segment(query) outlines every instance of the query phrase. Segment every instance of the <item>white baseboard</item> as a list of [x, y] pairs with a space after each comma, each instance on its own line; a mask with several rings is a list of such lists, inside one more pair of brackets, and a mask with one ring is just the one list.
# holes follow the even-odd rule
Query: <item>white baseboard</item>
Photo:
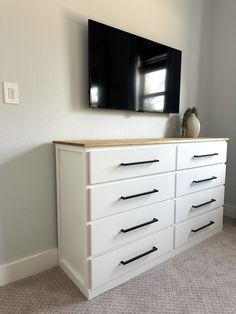
[[13, 282], [30, 276], [58, 265], [58, 256], [57, 249], [52, 249], [20, 260], [4, 265], [0, 266], [0, 286], [3, 286]]
[[224, 215], [228, 217], [235, 218], [236, 218], [236, 205], [226, 204], [224, 206]]

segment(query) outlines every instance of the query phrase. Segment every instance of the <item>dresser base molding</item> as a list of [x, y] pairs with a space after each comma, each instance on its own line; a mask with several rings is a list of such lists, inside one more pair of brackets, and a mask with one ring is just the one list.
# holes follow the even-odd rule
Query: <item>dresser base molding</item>
[[83, 279], [81, 277], [76, 271], [66, 260], [62, 259], [61, 260], [59, 256], [59, 265], [60, 267], [67, 275], [79, 289], [86, 298], [90, 299], [93, 297], [90, 297], [89, 292], [89, 290], [85, 288]]
[[111, 289], [116, 287], [121, 284], [122, 284], [140, 274], [160, 264], [190, 248], [203, 241], [215, 235], [223, 230], [223, 226], [218, 227], [220, 228], [216, 228], [206, 234], [202, 235], [177, 249], [173, 250], [168, 253], [153, 260], [144, 264], [144, 265], [133, 270], [120, 277], [117, 278], [93, 290], [87, 289], [84, 286], [80, 278], [77, 274], [75, 270], [63, 259], [59, 260], [59, 265], [62, 269], [74, 283], [84, 295], [89, 300]]

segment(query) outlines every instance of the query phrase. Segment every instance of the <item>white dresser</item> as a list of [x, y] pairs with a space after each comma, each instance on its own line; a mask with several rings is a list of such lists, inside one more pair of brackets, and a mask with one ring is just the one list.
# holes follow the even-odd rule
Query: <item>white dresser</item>
[[222, 226], [227, 144], [227, 139], [165, 139], [110, 141], [56, 141], [57, 179], [58, 229], [59, 263], [61, 267], [85, 295], [89, 299], [124, 282], [146, 270], [162, 262], [222, 230]]

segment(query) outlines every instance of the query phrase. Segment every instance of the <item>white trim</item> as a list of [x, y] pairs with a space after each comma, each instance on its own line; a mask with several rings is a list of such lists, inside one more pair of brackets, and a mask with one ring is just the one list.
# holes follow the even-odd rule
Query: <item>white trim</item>
[[85, 288], [84, 284], [84, 280], [72, 266], [65, 260], [61, 258], [59, 261], [59, 265], [60, 267], [74, 283], [79, 289], [83, 294], [85, 296], [89, 299], [89, 293], [87, 289]]
[[236, 205], [229, 204], [225, 204], [224, 207], [224, 215], [228, 217], [235, 218], [236, 218]]
[[52, 250], [45, 251], [38, 254], [21, 259], [4, 265], [0, 265], [0, 286], [3, 286], [13, 282], [30, 276], [56, 266], [58, 265], [58, 258], [57, 249], [50, 249]]

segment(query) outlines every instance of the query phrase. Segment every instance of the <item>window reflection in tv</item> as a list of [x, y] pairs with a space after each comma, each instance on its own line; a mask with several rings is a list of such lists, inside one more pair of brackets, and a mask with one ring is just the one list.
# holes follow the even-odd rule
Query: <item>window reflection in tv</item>
[[181, 51], [147, 39], [131, 34], [97, 22], [89, 20], [89, 91], [90, 107], [97, 108], [128, 110], [143, 112], [147, 111], [152, 112], [175, 113], [179, 112], [180, 79], [181, 69]]

